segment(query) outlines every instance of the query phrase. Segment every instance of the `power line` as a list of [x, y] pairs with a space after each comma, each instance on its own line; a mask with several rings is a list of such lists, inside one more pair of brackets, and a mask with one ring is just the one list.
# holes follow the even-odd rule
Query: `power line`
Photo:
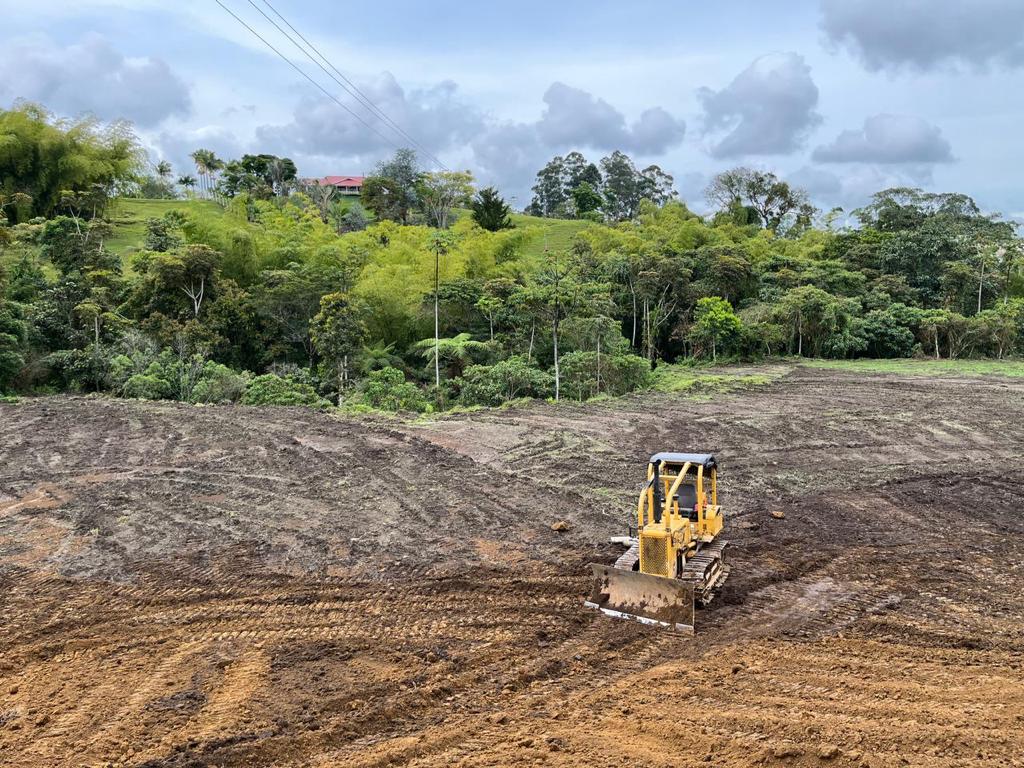
[[220, 0], [215, 0], [216, 3], [251, 33], [300, 74], [329, 98], [351, 115], [359, 122], [377, 135], [397, 150], [402, 148], [393, 141], [364, 120], [360, 116], [323, 87], [323, 86], [287, 57], [229, 8]]
[[262, 1], [287, 27], [336, 74], [333, 74], [314, 58], [276, 23], [265, 14], [252, 0], [247, 1], [333, 80], [375, 116], [415, 146], [440, 167], [446, 170], [449, 168], [375, 104], [359, 87], [346, 76], [313, 44], [267, 0]]

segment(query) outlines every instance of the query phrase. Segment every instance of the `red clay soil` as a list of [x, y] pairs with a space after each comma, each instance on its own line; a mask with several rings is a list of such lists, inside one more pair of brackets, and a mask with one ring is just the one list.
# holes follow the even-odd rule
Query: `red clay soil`
[[[1024, 766], [1024, 382], [994, 378], [923, 378], [796, 369], [771, 384], [703, 402], [656, 394], [585, 406], [536, 405], [419, 421], [340, 417], [298, 409], [207, 407], [75, 397], [32, 399], [0, 407], [0, 764], [7, 766], [300, 766], [715, 765]], [[607, 538], [624, 531], [650, 453], [662, 450], [713, 450], [721, 460], [732, 575], [718, 602], [699, 614], [693, 638], [613, 620], [582, 610], [590, 560], [609, 562], [620, 552]]]

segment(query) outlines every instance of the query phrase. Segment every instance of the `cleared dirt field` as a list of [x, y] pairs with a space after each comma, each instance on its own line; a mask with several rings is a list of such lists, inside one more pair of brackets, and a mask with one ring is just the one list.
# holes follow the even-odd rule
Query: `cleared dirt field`
[[[160, 766], [729, 765], [1024, 766], [1024, 380], [857, 374], [815, 369], [775, 370], [769, 385], [700, 402], [653, 394], [595, 405], [486, 411], [425, 422], [343, 418], [297, 409], [207, 408], [86, 398], [50, 398], [0, 406], [0, 764], [7, 766]], [[720, 601], [697, 616], [697, 636], [682, 637], [584, 612], [588, 561], [610, 561], [620, 552], [606, 540], [624, 531], [649, 454], [662, 449], [714, 451], [721, 461], [732, 574]], [[549, 527], [563, 518], [572, 526], [563, 534]]]

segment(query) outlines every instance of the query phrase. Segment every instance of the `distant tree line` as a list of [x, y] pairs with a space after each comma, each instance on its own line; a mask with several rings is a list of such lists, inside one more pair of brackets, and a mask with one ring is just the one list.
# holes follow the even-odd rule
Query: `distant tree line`
[[[0, 158], [0, 392], [101, 391], [120, 396], [190, 401], [296, 404], [416, 410], [502, 403], [521, 397], [584, 398], [624, 394], [647, 385], [652, 367], [685, 359], [750, 359], [778, 355], [835, 357], [1006, 357], [1024, 352], [1024, 251], [1013, 224], [982, 212], [969, 196], [900, 188], [883, 190], [841, 227], [837, 211], [823, 216], [811, 208], [805, 194], [766, 172], [737, 168], [719, 174], [706, 191], [717, 211], [703, 218], [672, 198], [669, 181], [654, 173], [634, 173], [617, 152], [597, 166], [574, 159], [551, 177], [586, 205], [586, 183], [599, 192], [599, 210], [565, 209], [576, 235], [557, 248], [544, 248], [545, 221], [514, 216], [495, 189], [476, 190], [466, 172], [424, 172], [410, 151], [383, 162], [368, 179], [362, 224], [345, 226], [340, 213], [299, 182], [296, 168], [256, 154], [229, 173], [205, 156], [197, 187], [217, 191], [223, 207], [167, 203], [166, 212], [145, 222], [145, 233], [126, 247], [118, 202], [152, 172], [127, 126], [56, 120], [35, 106], [0, 112], [0, 135], [15, 149]], [[645, 190], [620, 210], [614, 189]]]

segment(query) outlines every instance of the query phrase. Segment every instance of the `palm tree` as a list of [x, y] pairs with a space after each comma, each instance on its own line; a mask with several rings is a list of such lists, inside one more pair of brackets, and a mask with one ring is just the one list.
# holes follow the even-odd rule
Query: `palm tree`
[[188, 191], [190, 191], [195, 187], [197, 182], [196, 178], [190, 175], [184, 175], [178, 178], [177, 183]]
[[200, 188], [202, 193], [207, 197], [211, 195], [213, 187], [212, 180], [213, 174], [224, 166], [223, 161], [219, 160], [213, 151], [205, 149], [198, 149], [191, 154], [191, 157], [195, 163], [201, 181]]

